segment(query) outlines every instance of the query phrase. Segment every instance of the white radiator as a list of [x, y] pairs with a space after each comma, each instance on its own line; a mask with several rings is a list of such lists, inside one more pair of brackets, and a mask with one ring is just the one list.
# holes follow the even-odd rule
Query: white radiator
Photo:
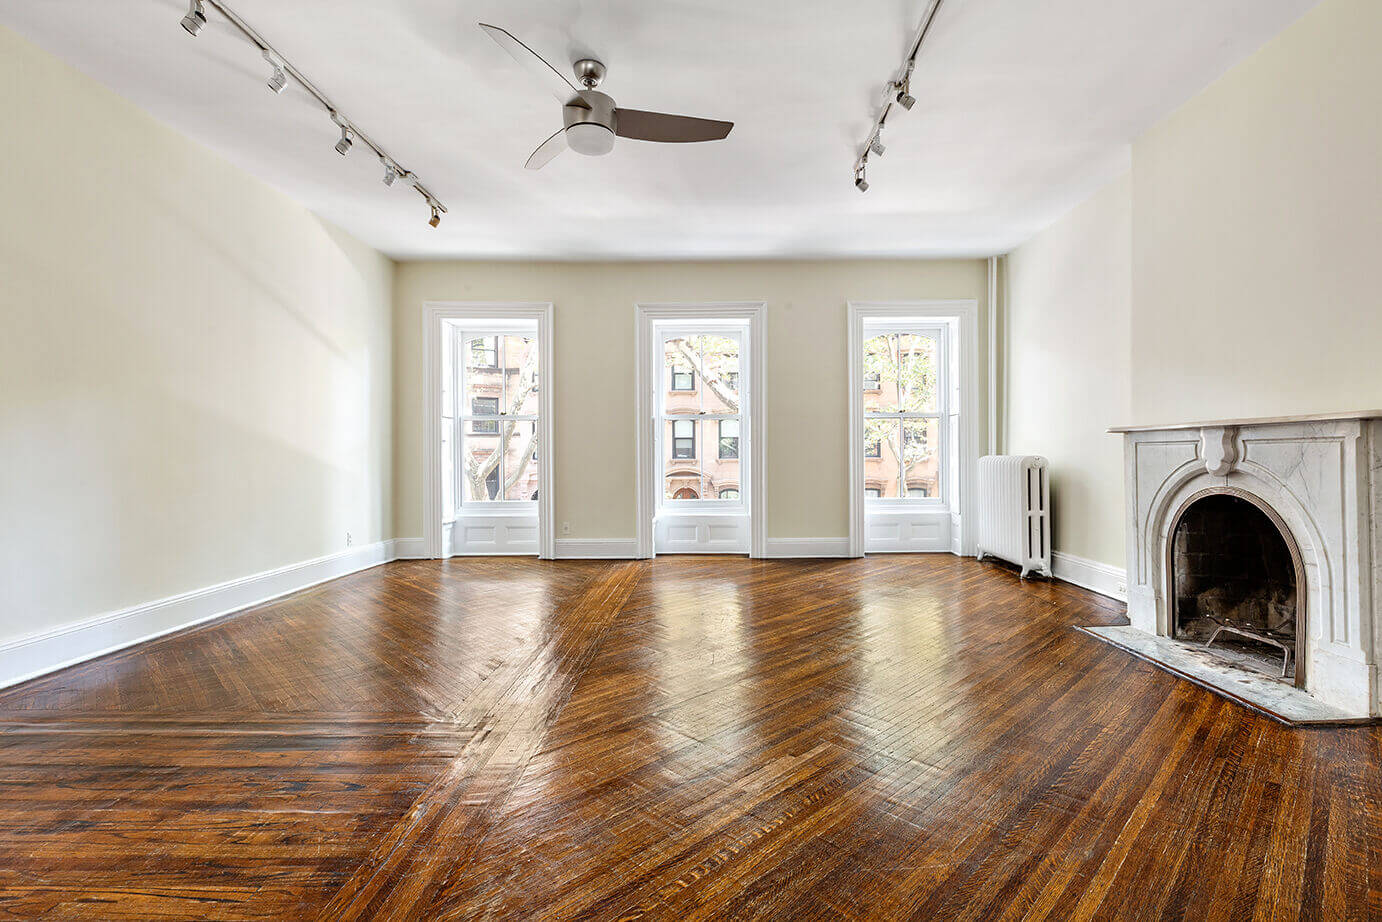
[[1028, 455], [1017, 456], [993, 455], [978, 460], [977, 547], [979, 560], [989, 554], [1020, 566], [1023, 579], [1033, 572], [1051, 577], [1049, 497], [1046, 458]]

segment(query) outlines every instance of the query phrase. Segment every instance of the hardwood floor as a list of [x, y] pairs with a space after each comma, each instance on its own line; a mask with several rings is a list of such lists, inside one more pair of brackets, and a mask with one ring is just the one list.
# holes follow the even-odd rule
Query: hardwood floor
[[51, 675], [0, 695], [0, 917], [299, 919], [507, 918], [1324, 919], [1382, 918], [1382, 775], [1378, 728], [1288, 729], [1071, 629], [1122, 618], [1111, 602], [1062, 584], [1021, 584], [1006, 570], [944, 555], [822, 562], [667, 557], [650, 563], [500, 559], [400, 562], [362, 572], [202, 628]]

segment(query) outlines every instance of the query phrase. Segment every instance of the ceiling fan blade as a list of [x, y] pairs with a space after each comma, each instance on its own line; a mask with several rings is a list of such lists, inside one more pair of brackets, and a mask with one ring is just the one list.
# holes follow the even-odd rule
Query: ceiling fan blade
[[578, 90], [564, 75], [529, 47], [504, 29], [489, 24], [479, 23], [480, 27], [519, 64], [540, 78], [561, 102], [566, 103], [578, 95]]
[[531, 170], [540, 169], [568, 147], [565, 135], [565, 127], [555, 133], [540, 145], [530, 156], [525, 164], [525, 168]]
[[677, 143], [719, 140], [725, 138], [733, 127], [731, 122], [630, 109], [618, 108], [616, 112], [616, 134], [621, 137], [647, 141]]

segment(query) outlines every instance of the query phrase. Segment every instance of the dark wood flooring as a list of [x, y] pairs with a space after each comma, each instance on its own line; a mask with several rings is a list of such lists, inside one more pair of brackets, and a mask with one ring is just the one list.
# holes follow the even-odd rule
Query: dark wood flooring
[[1289, 729], [1071, 629], [1122, 618], [1116, 605], [1064, 584], [1021, 584], [1008, 570], [944, 555], [822, 562], [667, 557], [653, 562], [545, 562], [505, 559], [400, 562], [362, 572], [204, 627], [64, 671], [0, 694], [0, 918], [563, 919], [1345, 919], [1382, 917], [1382, 772], [1378, 728]]

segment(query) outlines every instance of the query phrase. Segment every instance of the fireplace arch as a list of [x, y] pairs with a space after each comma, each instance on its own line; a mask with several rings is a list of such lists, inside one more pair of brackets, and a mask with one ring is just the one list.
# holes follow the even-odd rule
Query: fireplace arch
[[[1291, 528], [1273, 506], [1249, 490], [1218, 484], [1196, 490], [1181, 501], [1169, 518], [1161, 548], [1168, 636], [1208, 643], [1202, 632], [1211, 629], [1210, 640], [1220, 633], [1242, 638], [1250, 644], [1264, 642], [1290, 651], [1281, 672], [1284, 679], [1291, 667], [1295, 687], [1306, 688], [1308, 621], [1308, 587], [1304, 559]], [[1195, 529], [1233, 530], [1218, 537], [1231, 543], [1216, 545], [1212, 535], [1199, 533]], [[1289, 634], [1281, 628], [1289, 621]]]

